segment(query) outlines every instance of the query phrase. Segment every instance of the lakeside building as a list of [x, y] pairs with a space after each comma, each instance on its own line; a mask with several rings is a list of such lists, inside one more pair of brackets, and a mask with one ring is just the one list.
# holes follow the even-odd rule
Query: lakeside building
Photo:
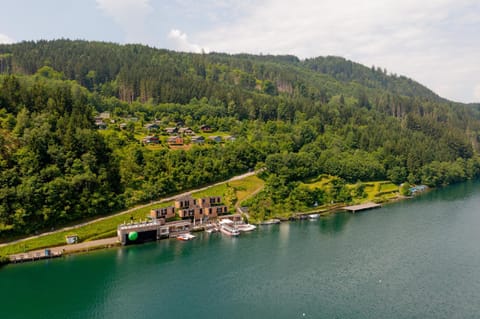
[[175, 207], [171, 206], [169, 206], [164, 208], [152, 209], [150, 212], [150, 217], [153, 219], [167, 219], [174, 218], [175, 216]]
[[219, 216], [228, 212], [228, 207], [222, 204], [222, 198], [219, 196], [214, 196], [197, 199], [189, 196], [176, 200], [174, 205], [178, 210], [178, 216], [183, 219], [189, 219], [195, 222], [204, 222], [211, 218], [215, 218]]
[[[157, 240], [164, 238], [176, 237], [192, 230], [195, 223], [203, 223], [212, 219], [215, 219], [221, 215], [228, 213], [228, 207], [222, 203], [222, 196], [216, 196], [205, 197], [197, 199], [189, 196], [176, 199], [174, 205], [150, 210], [149, 216], [151, 220], [147, 222], [133, 223], [125, 223], [117, 227], [117, 235], [120, 242], [124, 245], [134, 244]], [[171, 221], [167, 221], [175, 218], [177, 216], [182, 220]]]
[[182, 234], [187, 233], [192, 229], [192, 225], [190, 221], [179, 221], [167, 222], [163, 219], [157, 219], [150, 222], [124, 224], [117, 226], [117, 236], [122, 245], [136, 244], [145, 242], [158, 240], [164, 238], [176, 237]]

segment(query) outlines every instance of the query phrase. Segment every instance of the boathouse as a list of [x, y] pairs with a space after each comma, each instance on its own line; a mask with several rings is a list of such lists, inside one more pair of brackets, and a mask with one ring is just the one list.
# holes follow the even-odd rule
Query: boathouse
[[117, 229], [117, 236], [122, 245], [136, 244], [145, 242], [158, 240], [164, 238], [179, 236], [177, 235], [191, 231], [191, 225], [190, 221], [177, 221], [165, 223], [163, 219], [155, 220], [151, 222], [125, 224], [119, 225]]

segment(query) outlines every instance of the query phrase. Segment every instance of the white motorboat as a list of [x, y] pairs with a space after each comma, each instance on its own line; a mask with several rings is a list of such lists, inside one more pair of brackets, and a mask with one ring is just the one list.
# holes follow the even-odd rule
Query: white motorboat
[[241, 232], [247, 232], [255, 230], [257, 227], [255, 225], [247, 224], [239, 224], [235, 226], [237, 227], [237, 229]]
[[177, 239], [183, 241], [187, 241], [191, 240], [195, 238], [195, 236], [189, 233], [183, 233], [185, 234], [181, 234], [177, 236]]
[[233, 221], [228, 219], [224, 219], [220, 221], [220, 231], [225, 234], [231, 236], [238, 236], [240, 235], [240, 231], [237, 228]]

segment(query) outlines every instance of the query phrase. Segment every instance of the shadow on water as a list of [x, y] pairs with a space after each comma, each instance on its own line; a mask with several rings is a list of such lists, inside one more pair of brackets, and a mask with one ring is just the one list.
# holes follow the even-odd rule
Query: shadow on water
[[416, 200], [423, 201], [432, 201], [430, 200], [449, 202], [458, 200], [462, 200], [473, 195], [480, 187], [480, 179], [475, 181], [469, 181], [448, 186], [444, 187], [439, 187], [417, 197]]

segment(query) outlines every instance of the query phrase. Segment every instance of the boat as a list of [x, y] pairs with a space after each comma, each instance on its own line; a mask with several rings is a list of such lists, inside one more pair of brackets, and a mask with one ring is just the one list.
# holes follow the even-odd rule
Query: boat
[[210, 228], [209, 228], [204, 231], [208, 233], [210, 233], [208, 234], [214, 233], [219, 231], [218, 228], [214, 227]]
[[234, 226], [230, 225], [222, 225], [220, 229], [221, 232], [227, 235], [232, 236], [238, 236], [240, 235], [240, 231]]
[[308, 215], [309, 219], [318, 219], [320, 215], [321, 214], [312, 214]]
[[194, 239], [195, 237], [195, 236], [189, 233], [183, 233], [185, 234], [181, 234], [176, 237], [178, 241], [179, 240], [184, 241], [188, 241]]
[[278, 224], [280, 223], [280, 220], [278, 219], [270, 219], [265, 221], [264, 221], [259, 224], [263, 225], [267, 225]]
[[256, 229], [256, 227], [255, 225], [247, 224], [237, 224], [236, 226], [239, 231], [242, 232], [247, 232], [252, 231]]
[[228, 219], [224, 219], [220, 221], [220, 231], [225, 234], [231, 236], [238, 236], [240, 235], [240, 231], [237, 228], [233, 221]]

